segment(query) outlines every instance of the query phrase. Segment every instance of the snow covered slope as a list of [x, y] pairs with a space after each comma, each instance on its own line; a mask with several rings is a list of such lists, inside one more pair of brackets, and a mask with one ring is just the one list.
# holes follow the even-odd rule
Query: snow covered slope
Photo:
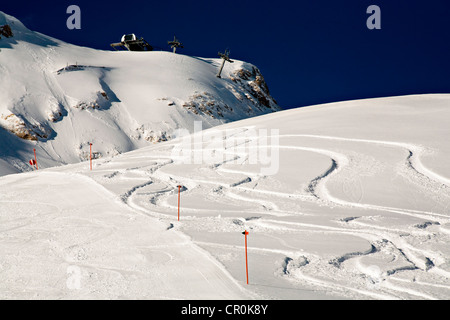
[[[422, 95], [343, 102], [284, 111], [231, 123], [110, 158], [96, 159], [92, 172], [86, 162], [0, 178], [0, 222], [1, 227], [0, 248], [0, 298], [128, 298], [243, 299], [260, 298], [303, 299], [326, 298], [375, 299], [450, 299], [450, 145], [449, 141], [450, 95]], [[249, 285], [246, 284], [243, 230], [248, 230]], [[182, 185], [180, 222], [177, 218], [177, 185]], [[252, 159], [254, 149], [262, 152]]]
[[124, 52], [102, 51], [72, 45], [27, 29], [20, 21], [0, 11], [0, 25], [10, 24], [14, 37], [0, 39], [0, 157], [3, 165], [0, 174], [31, 170], [28, 161], [33, 155], [33, 148], [37, 149], [40, 164], [42, 168], [61, 164], [77, 162], [88, 159], [89, 143], [93, 143], [96, 157], [111, 156], [173, 138], [175, 129], [185, 128], [192, 131], [194, 120], [203, 121], [203, 127], [207, 128], [228, 122], [279, 110], [278, 106], [270, 95], [266, 84], [259, 70], [253, 65], [240, 61], [226, 64], [220, 80], [216, 76], [222, 60], [193, 57], [167, 52]]

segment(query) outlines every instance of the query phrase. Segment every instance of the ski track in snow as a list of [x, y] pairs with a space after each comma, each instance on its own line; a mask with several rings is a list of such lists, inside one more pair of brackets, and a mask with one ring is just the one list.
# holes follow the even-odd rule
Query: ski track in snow
[[[445, 225], [450, 223], [449, 216], [438, 213], [349, 201], [333, 196], [326, 183], [343, 172], [343, 168], [351, 165], [345, 151], [280, 144], [280, 150], [313, 153], [328, 157], [330, 161], [330, 166], [309, 181], [302, 181], [307, 184], [303, 193], [292, 193], [268, 190], [257, 187], [267, 177], [258, 173], [228, 168], [229, 159], [211, 166], [199, 166], [193, 173], [189, 170], [175, 171], [178, 163], [168, 154], [142, 156], [138, 153], [131, 154], [123, 163], [119, 158], [94, 160], [94, 171], [87, 176], [82, 172], [75, 174], [94, 180], [116, 195], [117, 200], [135, 211], [166, 222], [167, 230], [179, 230], [187, 234], [198, 229], [207, 232], [211, 230], [226, 233], [250, 230], [252, 234], [274, 240], [272, 248], [255, 245], [249, 247], [249, 253], [264, 257], [264, 266], [270, 269], [280, 256], [285, 257], [280, 271], [269, 272], [269, 277], [288, 279], [289, 287], [283, 289], [312, 290], [340, 297], [380, 299], [435, 299], [448, 298], [450, 290], [450, 272], [438, 266], [448, 259], [441, 251], [415, 244], [425, 239], [438, 242], [448, 239], [449, 232]], [[405, 150], [407, 155], [402, 165], [411, 181], [425, 181], [429, 184], [440, 186], [441, 197], [448, 198], [449, 180], [422, 165], [420, 158], [426, 148], [410, 144], [375, 140], [353, 139], [312, 135], [282, 135], [278, 137], [338, 141], [354, 144], [368, 144], [391, 147]], [[292, 244], [282, 236], [286, 233], [330, 236], [347, 236], [362, 239], [367, 242], [367, 248], [338, 254], [321, 254]], [[221, 261], [215, 252], [228, 252], [232, 257], [243, 249], [242, 244], [219, 243], [188, 236], [200, 253], [207, 256], [221, 269], [227, 270], [227, 260]], [[311, 213], [282, 207], [284, 201], [315, 206], [320, 213], [320, 208], [341, 208], [351, 210], [347, 218], [323, 220], [311, 223], [300, 222], [299, 217], [310, 217]], [[177, 206], [175, 201], [179, 185], [183, 185], [182, 193], [183, 200], [191, 196], [202, 201], [199, 197], [210, 198], [217, 203], [244, 204], [253, 209], [229, 209], [197, 208], [191, 203], [182, 207], [182, 222], [174, 222]], [[394, 226], [374, 224], [373, 211], [392, 216], [398, 215], [426, 220], [422, 225], [403, 230]], [[255, 283], [255, 294], [271, 295], [263, 288], [268, 287], [266, 278], [256, 278]], [[387, 267], [374, 273], [370, 267], [376, 266], [377, 259], [383, 261], [390, 259]], [[106, 238], [109, 234], [102, 234], [79, 246]], [[295, 262], [302, 257], [309, 262], [305, 264]], [[122, 184], [127, 187], [118, 190], [113, 189]], [[273, 258], [270, 263], [265, 262], [268, 256]], [[28, 226], [19, 224], [12, 229]], [[238, 277], [231, 269], [231, 276]], [[234, 161], [242, 156], [236, 154]], [[373, 215], [362, 215], [366, 211]], [[12, 231], [7, 229], [0, 232]]]
[[[341, 228], [328, 225], [301, 223], [277, 220], [277, 217], [302, 216], [300, 212], [283, 210], [276, 204], [285, 199], [328, 206], [381, 212], [401, 215], [430, 220], [439, 225], [450, 223], [448, 215], [438, 213], [347, 201], [332, 196], [326, 186], [328, 181], [350, 164], [347, 156], [343, 153], [325, 149], [288, 145], [281, 145], [279, 150], [295, 150], [320, 154], [329, 157], [331, 162], [330, 167], [310, 181], [307, 188], [308, 194], [293, 194], [255, 188], [258, 183], [264, 177], [256, 173], [230, 169], [223, 167], [229, 160], [207, 167], [213, 172], [224, 175], [231, 174], [244, 176], [231, 183], [216, 179], [210, 174], [207, 179], [183, 175], [164, 172], [166, 168], [175, 167], [174, 158], [153, 156], [149, 157], [158, 164], [147, 167], [136, 167], [135, 171], [145, 172], [152, 179], [147, 182], [138, 184], [125, 192], [122, 197], [127, 205], [136, 210], [163, 220], [172, 221], [177, 207], [173, 200], [177, 192], [177, 184], [188, 186], [183, 192], [183, 198], [200, 188], [213, 188], [213, 192], [209, 192], [208, 196], [232, 202], [236, 201], [256, 205], [261, 208], [254, 213], [266, 216], [262, 219], [247, 220], [243, 223], [242, 228], [271, 230], [271, 237], [278, 238], [282, 247], [290, 248], [290, 250], [277, 249], [249, 248], [250, 252], [267, 252], [288, 257], [294, 257], [299, 254], [309, 256], [315, 272], [303, 267], [282, 276], [289, 279], [294, 286], [299, 284], [303, 287], [321, 288], [327, 292], [348, 297], [361, 297], [378, 299], [407, 298], [435, 299], [434, 294], [426, 294], [410, 287], [418, 285], [423, 287], [425, 282], [429, 288], [443, 288], [450, 289], [450, 285], [441, 284], [424, 281], [411, 281], [397, 276], [403, 273], [410, 277], [410, 273], [433, 274], [450, 279], [450, 273], [434, 265], [428, 267], [429, 261], [446, 261], [442, 253], [427, 249], [421, 249], [409, 243], [404, 231], [392, 227], [378, 226], [363, 222], [358, 216], [340, 222]], [[324, 258], [311, 253], [293, 251], [286, 241], [276, 235], [277, 230], [326, 234], [346, 234], [367, 240], [371, 248], [364, 252], [349, 252], [339, 256]], [[403, 166], [413, 179], [424, 179], [431, 183], [440, 184], [444, 197], [448, 197], [449, 179], [436, 174], [421, 163], [420, 158], [426, 150], [422, 147], [410, 144], [386, 141], [344, 138], [313, 135], [280, 135], [279, 138], [287, 137], [307, 139], [318, 139], [356, 144], [368, 144], [403, 149], [408, 153]], [[394, 260], [404, 260], [403, 264], [385, 271], [376, 276], [380, 278], [372, 287], [368, 283], [370, 276], [361, 266], [360, 260], [366, 257], [387, 254], [385, 247], [375, 244], [382, 240], [390, 244], [389, 249], [395, 251]], [[181, 209], [185, 215], [182, 223], [170, 223], [168, 229], [174, 228], [188, 231], [193, 223], [209, 222], [208, 218], [197, 217], [198, 214], [217, 215], [222, 210], [204, 209], [188, 206]], [[234, 251], [237, 246], [200, 241], [192, 240], [202, 247]], [[426, 230], [407, 230], [412, 235], [424, 237], [433, 235]], [[145, 188], [160, 182], [165, 187], [147, 193]], [[242, 211], [230, 209], [231, 216], [226, 218], [237, 220], [241, 215]], [[120, 179], [120, 174], [113, 170], [110, 179]], [[222, 222], [222, 231], [229, 231], [227, 224]], [[253, 188], [245, 186], [250, 183], [256, 184]], [[350, 279], [350, 285], [344, 281]]]
[[[34, 293], [36, 288], [27, 288], [30, 294], [48, 296], [52, 297], [56, 294], [69, 297], [82, 298], [105, 294], [111, 298], [119, 298], [123, 296], [139, 297], [140, 294], [151, 297], [162, 297], [160, 293], [167, 289], [167, 298], [185, 298], [189, 295], [195, 298], [215, 297], [228, 299], [259, 298], [254, 293], [244, 290], [209, 253], [192, 243], [189, 238], [181, 233], [169, 235], [167, 239], [149, 246], [143, 236], [127, 238], [126, 230], [126, 219], [135, 220], [128, 208], [135, 209], [128, 199], [141, 188], [152, 185], [152, 180], [135, 186], [120, 196], [104, 187], [99, 181], [98, 176], [93, 179], [81, 171], [70, 173], [53, 172], [49, 170], [40, 172], [30, 179], [21, 175], [17, 176], [26, 190], [33, 186], [33, 180], [51, 181], [61, 186], [61, 196], [56, 192], [44, 197], [44, 201], [18, 200], [0, 200], [2, 206], [11, 206], [26, 205], [20, 210], [16, 209], [14, 219], [1, 215], [3, 225], [15, 225], [13, 227], [0, 230], [0, 234], [7, 239], [11, 232], [19, 230], [18, 235], [28, 232], [30, 239], [25, 243], [18, 242], [15, 249], [9, 244], [6, 256], [0, 263], [0, 273], [8, 271], [7, 276], [20, 279], [18, 283], [7, 287], [8, 277], [2, 285], [2, 297], [8, 297], [12, 294], [22, 295], [13, 292], [35, 272], [36, 259], [40, 258], [29, 253], [25, 250], [41, 250], [47, 257], [46, 246], [39, 246], [41, 232], [50, 233], [51, 239], [44, 241], [52, 243], [50, 259], [37, 265], [44, 268], [54, 267], [52, 259], [58, 259], [58, 270], [51, 275], [36, 275], [36, 279], [48, 278], [55, 279], [66, 274], [59, 270], [67, 265], [90, 275], [82, 279], [83, 286], [78, 290], [64, 288], [64, 281], [58, 280], [58, 285], [54, 292], [45, 287], [49, 280], [44, 280], [41, 291]], [[81, 187], [73, 196], [75, 201], [80, 194], [93, 207], [93, 211], [82, 208], [83, 214], [68, 215], [68, 211], [77, 210], [77, 206], [66, 206], [67, 202], [72, 202], [65, 192], [69, 189], [63, 186], [69, 181], [74, 184], [78, 182]], [[46, 211], [38, 210], [38, 219], [32, 220], [29, 210], [30, 205], [35, 207], [46, 206]], [[187, 274], [177, 273], [178, 266], [184, 262], [189, 262]], [[123, 260], [132, 259], [132, 264], [123, 263], [120, 257], [110, 253], [115, 250], [118, 255], [124, 250]], [[151, 285], [143, 287], [130, 280], [139, 279], [145, 282], [151, 281]], [[4, 268], [12, 264], [13, 259], [23, 259], [27, 261], [16, 262], [11, 272]], [[125, 235], [124, 239], [115, 243], [114, 248], [109, 248], [107, 243]], [[99, 205], [105, 205], [104, 200], [108, 200], [106, 205], [110, 209], [105, 211], [97, 210]], [[187, 280], [192, 276], [195, 282], [200, 281], [199, 285], [192, 287]], [[136, 168], [139, 175], [134, 176], [137, 181], [146, 172]], [[106, 175], [107, 179], [114, 179], [120, 176], [120, 171], [112, 175]], [[29, 269], [25, 275], [14, 270], [21, 268]], [[6, 192], [6, 198], [15, 199], [15, 194]], [[165, 269], [174, 274], [175, 278], [163, 274]], [[42, 225], [49, 222], [46, 228], [40, 227], [33, 229], [34, 224]], [[148, 230], [153, 230], [151, 220], [142, 220], [151, 226]], [[52, 205], [52, 197], [58, 199], [58, 205]], [[95, 174], [100, 173], [104, 178], [106, 171], [98, 170]], [[67, 220], [66, 223], [58, 224], [58, 220]], [[8, 185], [4, 184], [2, 191], [7, 190]], [[116, 224], [118, 216], [121, 221], [121, 225]], [[167, 227], [166, 231], [173, 229], [172, 225]], [[212, 288], [219, 290], [215, 293], [211, 292]], [[82, 223], [71, 223], [74, 219]], [[9, 183], [14, 183], [15, 179], [10, 179]], [[155, 234], [157, 238], [164, 235]], [[46, 193], [45, 189], [38, 191]], [[82, 232], [76, 232], [77, 227]], [[147, 217], [146, 212], [140, 211]], [[4, 242], [1, 249], [5, 249]]]

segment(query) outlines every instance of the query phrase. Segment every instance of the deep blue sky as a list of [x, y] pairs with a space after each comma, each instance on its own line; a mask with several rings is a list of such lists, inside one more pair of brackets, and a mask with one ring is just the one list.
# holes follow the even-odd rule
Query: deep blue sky
[[[444, 0], [340, 0], [328, 1], [318, 0], [262, 1], [250, 0], [206, 1], [202, 0], [188, 1], [77, 1], [33, 1], [15, 0], [1, 3], [0, 10], [18, 18], [29, 28], [74, 44], [101, 49], [110, 50], [110, 43], [119, 41], [123, 33], [133, 33], [144, 38], [153, 45], [169, 50], [167, 43], [175, 34], [186, 46], [179, 53], [205, 57], [217, 57], [217, 52], [229, 48], [233, 58], [253, 63], [261, 70], [274, 97], [283, 108], [289, 108], [336, 101], [420, 93], [450, 93], [450, 0]], [[74, 3], [81, 8], [81, 30], [70, 30], [66, 28], [66, 8]], [[373, 4], [381, 8], [381, 30], [367, 30], [367, 7]]]

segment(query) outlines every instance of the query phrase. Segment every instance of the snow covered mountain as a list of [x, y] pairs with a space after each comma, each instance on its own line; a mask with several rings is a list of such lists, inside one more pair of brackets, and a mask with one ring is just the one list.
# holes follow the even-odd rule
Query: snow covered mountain
[[[220, 61], [164, 53], [106, 52], [73, 46], [30, 31], [14, 18], [0, 14], [0, 24], [10, 23], [15, 37], [0, 39], [0, 111], [2, 115], [0, 135], [0, 175], [29, 169], [25, 163], [32, 155], [32, 148], [37, 148], [41, 170], [0, 176], [0, 299], [395, 299], [450, 299], [450, 292], [450, 129], [450, 94], [417, 95], [341, 102], [275, 112], [277, 108], [257, 68], [241, 61], [226, 65], [223, 80], [215, 77]], [[85, 161], [90, 141], [99, 157], [93, 161], [93, 171]], [[245, 267], [243, 231], [248, 231], [248, 255], [249, 285]], [[202, 120], [204, 131], [187, 134], [196, 128], [195, 120]], [[176, 208], [181, 197], [180, 220]]]
[[0, 11], [0, 25], [9, 25], [14, 36], [0, 38], [0, 175], [4, 174], [31, 170], [27, 160], [32, 158], [35, 147], [42, 168], [86, 160], [89, 152], [89, 143], [93, 143], [94, 157], [112, 156], [158, 142], [172, 139], [176, 129], [185, 128], [192, 132], [194, 121], [202, 121], [204, 129], [228, 122], [280, 110], [275, 101], [270, 95], [267, 86], [259, 70], [251, 64], [240, 61], [225, 64], [221, 80], [216, 75], [222, 60], [193, 57], [167, 52], [123, 52], [103, 51], [72, 45], [27, 29], [19, 20]]

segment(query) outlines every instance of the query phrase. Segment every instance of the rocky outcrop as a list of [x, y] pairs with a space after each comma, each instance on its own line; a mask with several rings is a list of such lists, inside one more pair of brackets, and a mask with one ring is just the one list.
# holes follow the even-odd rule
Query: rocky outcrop
[[3, 36], [7, 38], [13, 37], [13, 33], [9, 25], [7, 23], [6, 25], [0, 26], [0, 40], [2, 35]]
[[243, 86], [246, 92], [245, 96], [248, 100], [252, 102], [254, 106], [260, 109], [261, 106], [276, 111], [280, 110], [275, 99], [270, 95], [269, 89], [259, 69], [253, 66], [250, 70], [245, 69], [241, 69], [234, 71], [231, 77], [232, 81]]
[[136, 139], [144, 139], [149, 142], [155, 143], [167, 141], [172, 138], [171, 137], [166, 131], [154, 131], [151, 129], [147, 127], [149, 126], [142, 125], [142, 126], [136, 129], [137, 134]]
[[[279, 111], [280, 109], [276, 101], [270, 94], [267, 84], [258, 68], [253, 66], [248, 69], [243, 68], [236, 70], [229, 76], [233, 84], [228, 85], [227, 87], [236, 99], [236, 103], [244, 107], [248, 115], [254, 115], [269, 112]], [[216, 119], [225, 118], [228, 114], [232, 116], [234, 111], [232, 106], [222, 101], [221, 99], [208, 92], [195, 92], [182, 106], [195, 114], [204, 114]]]
[[98, 91], [100, 92], [97, 92], [97, 99], [93, 101], [89, 101], [89, 102], [82, 101], [73, 106], [73, 107], [77, 109], [84, 110], [91, 108], [92, 109], [105, 109], [110, 107], [110, 103], [108, 103], [109, 99], [106, 93], [102, 91]]
[[200, 93], [196, 92], [195, 94], [190, 97], [189, 101], [183, 104], [183, 107], [187, 109], [196, 114], [200, 114], [202, 113], [209, 116], [213, 118], [224, 118], [224, 112], [233, 112], [233, 108], [215, 98], [213, 95], [207, 92]]
[[51, 130], [47, 129], [40, 124], [31, 124], [20, 118], [14, 114], [10, 114], [8, 115], [2, 115], [0, 118], [0, 127], [4, 128], [5, 130], [9, 131], [17, 136], [22, 139], [36, 141], [39, 139], [46, 139], [50, 136]]

